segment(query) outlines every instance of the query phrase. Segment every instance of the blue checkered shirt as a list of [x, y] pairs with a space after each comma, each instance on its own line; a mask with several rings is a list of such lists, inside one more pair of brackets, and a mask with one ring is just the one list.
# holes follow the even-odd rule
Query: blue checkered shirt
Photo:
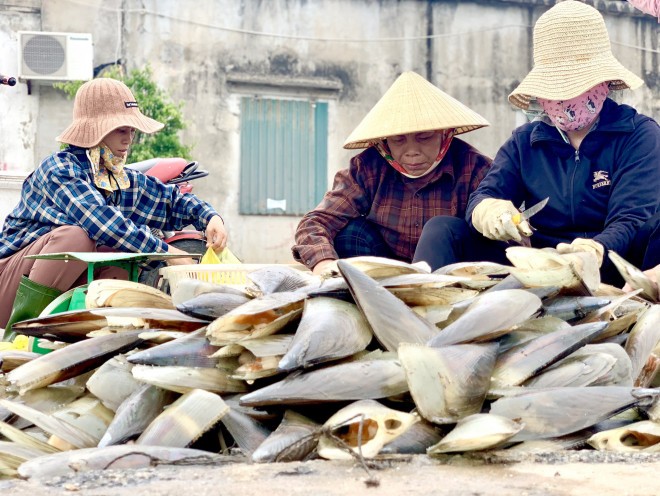
[[122, 252], [167, 252], [167, 244], [153, 235], [150, 229], [178, 230], [190, 224], [203, 232], [211, 217], [218, 214], [210, 205], [191, 194], [182, 194], [176, 186], [164, 184], [159, 180], [130, 169], [125, 169], [130, 181], [130, 187], [121, 190], [121, 195], [104, 196], [94, 185], [91, 165], [84, 148], [70, 147], [65, 150], [47, 157], [34, 172], [27, 177], [23, 184], [20, 202], [7, 217], [4, 224], [0, 241], [0, 259], [9, 256], [35, 241], [58, 226], [69, 225], [81, 226], [99, 246], [106, 246]]

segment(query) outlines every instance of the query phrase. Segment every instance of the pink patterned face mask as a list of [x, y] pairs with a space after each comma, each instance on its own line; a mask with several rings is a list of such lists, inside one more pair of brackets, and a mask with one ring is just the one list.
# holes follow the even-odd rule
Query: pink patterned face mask
[[589, 126], [593, 123], [602, 109], [604, 103], [609, 93], [608, 82], [603, 82], [584, 93], [569, 100], [549, 100], [541, 98], [537, 98], [538, 102], [555, 126], [564, 131], [577, 131]]

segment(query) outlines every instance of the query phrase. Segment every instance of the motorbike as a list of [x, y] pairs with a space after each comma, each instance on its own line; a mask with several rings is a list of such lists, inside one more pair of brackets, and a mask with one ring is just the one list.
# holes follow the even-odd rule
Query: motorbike
[[16, 78], [10, 76], [0, 75], [0, 85], [15, 86], [16, 84]]
[[[147, 175], [158, 179], [164, 183], [176, 185], [182, 193], [190, 193], [194, 187], [189, 182], [208, 176], [209, 172], [199, 168], [198, 162], [176, 157], [174, 158], [155, 158], [139, 162], [129, 163], [125, 167], [139, 171]], [[192, 254], [203, 254], [206, 250], [206, 241], [203, 233], [195, 230], [165, 231], [152, 229], [152, 233], [170, 245]], [[155, 287], [168, 292], [167, 284], [161, 281], [159, 269], [165, 266], [165, 262], [152, 263], [149, 267], [142, 270], [139, 277], [139, 282]]]

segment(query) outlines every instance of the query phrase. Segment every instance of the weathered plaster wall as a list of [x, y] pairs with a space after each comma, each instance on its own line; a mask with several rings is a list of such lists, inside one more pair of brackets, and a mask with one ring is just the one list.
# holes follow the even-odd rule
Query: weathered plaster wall
[[[212, 173], [209, 179], [195, 183], [195, 192], [215, 205], [227, 221], [232, 249], [249, 262], [288, 262], [298, 217], [238, 216], [240, 95], [252, 92], [266, 96], [314, 94], [329, 101], [329, 186], [336, 171], [346, 166], [353, 152], [341, 149], [346, 137], [402, 70], [415, 70], [487, 118], [493, 126], [464, 135], [465, 139], [492, 156], [524, 117], [507, 103], [506, 97], [532, 66], [531, 32], [535, 20], [555, 2], [551, 0], [476, 0], [472, 1], [372, 0], [185, 0], [56, 0], [23, 2], [29, 15], [19, 17], [11, 0], [0, 0], [0, 36], [3, 64], [7, 53], [13, 62], [0, 67], [0, 73], [16, 70], [16, 30], [91, 32], [94, 37], [96, 66], [121, 58], [128, 69], [150, 64], [159, 84], [184, 105], [184, 113], [189, 125], [181, 137], [194, 147], [195, 158]], [[52, 140], [70, 121], [72, 103], [48, 86], [33, 87], [33, 95], [26, 95], [25, 84], [12, 88], [0, 87], [0, 101], [8, 119], [21, 121], [20, 131], [1, 122], [0, 160], [22, 164], [25, 172], [58, 145]], [[615, 55], [648, 83], [643, 89], [618, 95], [618, 99], [635, 105], [640, 111], [657, 117], [660, 113], [659, 37], [657, 20], [635, 12], [624, 1], [596, 0], [609, 28]]]

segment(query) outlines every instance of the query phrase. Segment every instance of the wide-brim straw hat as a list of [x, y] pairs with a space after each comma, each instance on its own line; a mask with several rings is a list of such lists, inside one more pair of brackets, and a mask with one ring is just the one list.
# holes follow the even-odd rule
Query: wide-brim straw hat
[[97, 78], [84, 83], [77, 91], [74, 103], [73, 116], [73, 122], [56, 139], [57, 141], [85, 148], [90, 148], [98, 145], [107, 134], [120, 127], [131, 127], [149, 134], [159, 131], [163, 128], [163, 124], [142, 114], [130, 89], [123, 82], [110, 78]]
[[381, 139], [391, 136], [435, 130], [454, 129], [459, 134], [490, 125], [486, 119], [444, 92], [415, 72], [403, 72], [368, 113], [345, 141], [344, 148], [349, 149], [368, 148]]
[[542, 98], [550, 100], [568, 100], [580, 95], [602, 82], [610, 82], [610, 89], [617, 90], [629, 88], [634, 90], [643, 84], [642, 80], [624, 67], [612, 54], [609, 36], [603, 17], [595, 8], [578, 1], [569, 0], [557, 4], [542, 15], [535, 24], [533, 38], [534, 67], [519, 85], [509, 96], [509, 101], [518, 108], [527, 109], [532, 98]]

